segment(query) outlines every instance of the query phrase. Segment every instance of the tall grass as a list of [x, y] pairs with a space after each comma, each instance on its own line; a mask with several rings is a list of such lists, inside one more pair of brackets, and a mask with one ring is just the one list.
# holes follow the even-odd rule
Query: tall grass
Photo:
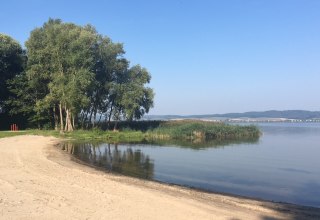
[[24, 134], [28, 134], [60, 137], [68, 139], [81, 140], [96, 140], [120, 142], [137, 142], [146, 140], [150, 141], [157, 140], [185, 140], [194, 142], [201, 142], [213, 140], [232, 140], [252, 138], [257, 138], [261, 135], [259, 129], [255, 126], [246, 126], [232, 125], [223, 123], [194, 120], [181, 120], [177, 121], [145, 121], [127, 122], [119, 123], [118, 131], [96, 129], [84, 130], [78, 130], [71, 132], [59, 133], [61, 132], [50, 130], [27, 130], [23, 132], [0, 132], [0, 138], [3, 137]]
[[190, 120], [181, 120], [179, 121], [169, 121], [161, 123], [158, 128], [156, 128], [148, 132], [148, 136], [161, 139], [185, 139], [192, 140], [196, 139], [207, 140], [212, 140], [219, 139], [217, 140], [234, 139], [252, 137], [259, 137], [260, 133], [259, 129], [255, 126], [251, 125], [247, 126], [233, 125], [223, 123], [202, 121]]

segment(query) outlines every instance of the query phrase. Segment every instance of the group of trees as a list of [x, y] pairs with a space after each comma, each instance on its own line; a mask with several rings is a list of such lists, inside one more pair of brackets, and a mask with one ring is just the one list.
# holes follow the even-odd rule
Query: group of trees
[[[125, 52], [122, 44], [112, 42], [110, 38], [100, 35], [92, 25], [80, 26], [70, 23], [65, 23], [58, 19], [49, 19], [42, 27], [34, 29], [26, 43], [26, 51], [24, 52], [19, 44], [8, 36], [0, 35], [1, 61], [0, 79], [1, 87], [0, 108], [5, 112], [18, 115], [24, 115], [28, 120], [29, 124], [40, 128], [44, 126], [67, 131], [71, 131], [77, 127], [87, 128], [95, 126], [97, 122], [104, 121], [108, 123], [112, 120], [132, 120], [141, 118], [153, 105], [154, 91], [146, 85], [150, 82], [151, 76], [147, 70], [138, 65], [130, 66], [128, 60], [123, 57]], [[14, 54], [10, 57], [2, 51], [3, 47]]]
[[21, 47], [19, 43], [14, 40], [10, 37], [2, 34], [0, 34], [0, 129], [9, 129], [11, 123], [15, 123], [19, 120], [19, 127], [21, 124], [25, 124], [25, 119], [24, 121], [20, 114], [12, 116], [10, 114], [10, 109], [6, 102], [7, 102], [11, 94], [8, 88], [7, 82], [23, 72], [26, 62], [25, 58], [26, 58], [25, 54]]

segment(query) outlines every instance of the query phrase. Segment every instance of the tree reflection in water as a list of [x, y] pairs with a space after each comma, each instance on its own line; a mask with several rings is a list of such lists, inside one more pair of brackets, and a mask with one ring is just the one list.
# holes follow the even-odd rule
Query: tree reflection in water
[[152, 179], [154, 174], [154, 164], [150, 157], [139, 150], [134, 150], [129, 147], [125, 148], [123, 147], [119, 148], [117, 144], [103, 144], [81, 143], [76, 144], [69, 142], [61, 145], [62, 150], [66, 151], [74, 156], [78, 159], [84, 162], [93, 166], [99, 167], [111, 172], [115, 172], [130, 176], [146, 179]]
[[[132, 147], [129, 145], [119, 147], [117, 143], [113, 144], [107, 143], [96, 143], [92, 142], [88, 143], [82, 142], [68, 142], [61, 145], [62, 150], [66, 151], [71, 154], [76, 158], [85, 163], [93, 166], [101, 168], [110, 172], [115, 172], [130, 176], [146, 179], [153, 179], [154, 175], [154, 161], [147, 155], [140, 150]], [[174, 146], [184, 148], [190, 148], [194, 150], [202, 150], [208, 148], [221, 148], [227, 146], [231, 146], [245, 143], [248, 144], [254, 144], [258, 142], [260, 138], [244, 138], [246, 139], [234, 140], [219, 140], [200, 142], [196, 140], [190, 141], [184, 140], [156, 141], [140, 142], [135, 144], [143, 144], [161, 146]]]

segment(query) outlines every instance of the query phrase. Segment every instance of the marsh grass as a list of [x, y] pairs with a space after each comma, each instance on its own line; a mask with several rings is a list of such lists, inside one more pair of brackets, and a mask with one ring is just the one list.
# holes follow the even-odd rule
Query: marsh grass
[[248, 126], [233, 125], [217, 122], [211, 122], [195, 120], [179, 120], [175, 121], [157, 121], [125, 122], [119, 124], [119, 130], [115, 131], [109, 130], [103, 130], [96, 128], [88, 130], [76, 130], [72, 132], [62, 132], [51, 130], [26, 130], [23, 132], [0, 132], [0, 137], [7, 137], [25, 134], [35, 135], [52, 136], [66, 139], [81, 140], [97, 140], [119, 142], [134, 142], [160, 140], [181, 140], [192, 141], [193, 143], [214, 140], [232, 140], [252, 138], [257, 138], [261, 135], [259, 129], [255, 126], [250, 125]]
[[213, 122], [193, 120], [181, 120], [179, 121], [169, 121], [161, 123], [158, 128], [152, 129], [149, 133], [148, 131], [148, 136], [161, 139], [184, 139], [193, 140], [197, 139], [202, 140], [219, 140], [236, 139], [256, 137], [260, 137], [260, 131], [256, 126], [250, 125], [247, 126], [233, 125], [217, 122]]

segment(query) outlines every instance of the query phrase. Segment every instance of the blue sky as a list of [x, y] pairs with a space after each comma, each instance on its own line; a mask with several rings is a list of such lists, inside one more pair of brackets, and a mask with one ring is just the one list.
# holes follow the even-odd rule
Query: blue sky
[[155, 106], [149, 114], [200, 114], [255, 111], [276, 109], [281, 110], [295, 109], [320, 110], [320, 0], [225, 0], [221, 1], [207, 0], [138, 0], [132, 1], [116, 0], [64, 1], [60, 0], [50, 1], [31, 0], [27, 1], [2, 0], [0, 10], [0, 32], [11, 36], [23, 45], [28, 38], [31, 30], [42, 25], [49, 18], [60, 18], [64, 21], [83, 25], [89, 23], [96, 27], [99, 33], [111, 37], [114, 42], [123, 42], [127, 58], [134, 64], [140, 64], [148, 69], [152, 75], [152, 81], [150, 85], [155, 91]]

